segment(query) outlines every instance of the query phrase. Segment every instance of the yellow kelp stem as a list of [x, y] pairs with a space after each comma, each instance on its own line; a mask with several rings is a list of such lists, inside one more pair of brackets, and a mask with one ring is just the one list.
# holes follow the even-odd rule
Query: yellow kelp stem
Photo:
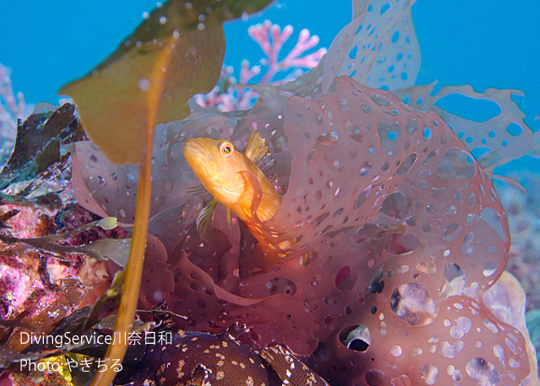
[[109, 345], [104, 361], [108, 365], [105, 371], [97, 373], [90, 386], [107, 386], [111, 384], [116, 374], [113, 364], [122, 362], [127, 349], [127, 343], [125, 338], [132, 330], [137, 305], [144, 262], [151, 198], [151, 177], [153, 140], [158, 111], [167, 74], [163, 69], [168, 69], [174, 52], [174, 48], [179, 38], [178, 35], [172, 35], [169, 43], [155, 62], [150, 80], [150, 86], [147, 96], [147, 105], [148, 109], [147, 120], [146, 146], [142, 153], [142, 159], [140, 164], [138, 194], [134, 226], [129, 258], [125, 268], [125, 277], [118, 315], [115, 327], [115, 337], [119, 337], [119, 341]]

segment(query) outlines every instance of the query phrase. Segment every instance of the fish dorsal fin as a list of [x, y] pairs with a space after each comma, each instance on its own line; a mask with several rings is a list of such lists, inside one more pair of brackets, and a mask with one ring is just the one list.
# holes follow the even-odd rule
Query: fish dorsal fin
[[245, 150], [245, 156], [253, 162], [256, 163], [258, 159], [262, 157], [268, 150], [268, 148], [265, 144], [265, 140], [260, 136], [258, 132], [254, 130], [251, 134], [247, 146]]

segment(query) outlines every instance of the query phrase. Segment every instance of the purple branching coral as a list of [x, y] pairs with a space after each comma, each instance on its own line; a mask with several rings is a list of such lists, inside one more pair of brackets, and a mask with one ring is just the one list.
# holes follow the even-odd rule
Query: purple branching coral
[[[215, 107], [222, 111], [229, 111], [249, 108], [253, 106], [258, 94], [250, 89], [242, 88], [257, 75], [262, 75], [259, 84], [281, 84], [292, 80], [302, 73], [301, 68], [310, 69], [316, 67], [322, 57], [327, 52], [326, 48], [320, 48], [316, 51], [308, 54], [304, 54], [318, 45], [320, 38], [316, 35], [310, 35], [309, 30], [304, 29], [300, 32], [298, 40], [293, 48], [282, 60], [278, 59], [284, 44], [292, 35], [294, 27], [287, 25], [281, 30], [280, 26], [267, 20], [263, 23], [251, 26], [248, 30], [250, 37], [260, 46], [266, 57], [260, 61], [261, 65], [250, 66], [249, 60], [242, 60], [238, 87], [236, 78], [233, 76], [234, 70], [232, 66], [224, 66], [217, 86], [209, 93], [205, 95], [198, 94], [193, 99], [200, 107], [211, 106]], [[280, 73], [286, 73], [281, 79], [276, 80], [275, 76]], [[261, 74], [261, 66], [266, 68], [266, 72]]]
[[19, 91], [15, 94], [12, 86], [11, 75], [11, 70], [0, 63], [0, 137], [4, 138], [14, 139], [17, 123], [17, 119], [21, 119], [27, 116], [29, 111], [29, 106], [26, 104], [23, 93]]

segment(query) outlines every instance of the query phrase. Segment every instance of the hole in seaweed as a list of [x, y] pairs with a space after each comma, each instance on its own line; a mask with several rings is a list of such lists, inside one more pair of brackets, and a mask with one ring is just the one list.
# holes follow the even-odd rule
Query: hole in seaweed
[[328, 350], [325, 343], [323, 342], [319, 342], [319, 343], [312, 355], [316, 358], [323, 360], [326, 360], [328, 356]]
[[318, 258], [318, 254], [317, 253], [312, 251], [307, 251], [309, 252], [304, 253], [301, 258], [300, 261], [300, 265], [305, 266], [307, 266]]
[[475, 174], [475, 165], [470, 154], [458, 148], [452, 148], [447, 151], [437, 170], [438, 177], [442, 179], [467, 179], [472, 178]]
[[420, 127], [418, 122], [416, 119], [412, 119], [414, 120], [409, 121], [406, 128], [408, 133], [411, 134], [420, 129]]
[[352, 123], [349, 120], [345, 125], [347, 129], [349, 136], [355, 141], [359, 143], [361, 143], [363, 139], [363, 134], [361, 130], [356, 124]]
[[457, 279], [466, 277], [465, 276], [465, 272], [460, 266], [455, 263], [451, 263], [453, 264], [448, 264], [444, 269], [444, 277], [446, 281], [450, 282]]
[[396, 143], [395, 145], [396, 140], [401, 134], [401, 129], [398, 124], [394, 124], [390, 125], [383, 121], [379, 125], [379, 133], [384, 151], [389, 152], [395, 153]]
[[399, 175], [403, 175], [407, 173], [412, 167], [416, 161], [417, 157], [416, 153], [413, 153], [408, 156], [400, 166], [397, 171], [398, 176]]
[[444, 229], [443, 236], [443, 240], [450, 242], [455, 241], [458, 237], [461, 231], [461, 226], [456, 223], [451, 223]]
[[501, 377], [498, 371], [494, 365], [490, 362], [480, 357], [475, 357], [469, 361], [466, 365], [466, 371], [469, 376], [480, 385], [493, 386], [500, 385]]
[[497, 262], [489, 262], [485, 264], [483, 270], [483, 274], [485, 277], [489, 277], [492, 275], [496, 272], [498, 266]]
[[367, 351], [371, 343], [371, 339], [369, 329], [364, 325], [354, 325], [342, 329], [339, 335], [339, 339], [342, 344], [346, 347], [351, 350], [362, 352]]
[[423, 131], [423, 136], [426, 141], [430, 140], [432, 136], [432, 132], [430, 128], [426, 126]]
[[489, 207], [485, 207], [480, 214], [480, 218], [488, 224], [495, 231], [502, 241], [506, 241], [506, 235], [504, 231], [503, 224], [501, 217], [496, 211]]
[[377, 386], [382, 385], [386, 378], [384, 371], [377, 369], [373, 369], [368, 371], [365, 375], [365, 379], [366, 383], [370, 386]]
[[371, 189], [371, 185], [367, 187], [359, 194], [353, 205], [353, 209], [357, 209], [366, 201], [368, 196]]
[[355, 45], [349, 52], [349, 58], [354, 60], [356, 57], [358, 53], [358, 45]]
[[267, 288], [270, 295], [279, 294], [295, 295], [297, 291], [297, 286], [294, 282], [289, 279], [281, 277], [277, 277], [270, 280], [267, 284]]
[[384, 287], [384, 282], [385, 281], [381, 280], [383, 276], [383, 272], [382, 268], [380, 268], [377, 273], [373, 276], [368, 284], [368, 288], [370, 292], [371, 293], [376, 294], [374, 293], [379, 293], [379, 294], [383, 291]]
[[340, 268], [335, 277], [335, 284], [337, 289], [343, 292], [350, 291], [354, 286], [357, 280], [357, 276], [355, 272], [349, 266], [345, 266]]
[[463, 290], [466, 275], [464, 270], [461, 267], [454, 263], [446, 265], [444, 273], [445, 277], [445, 285], [443, 291], [444, 293], [449, 295], [456, 294], [460, 294]]
[[315, 226], [316, 227], [317, 227], [329, 216], [329, 212], [327, 211], [322, 214], [315, 219], [314, 218], [313, 222]]
[[396, 192], [389, 195], [383, 202], [381, 208], [381, 213], [394, 218], [400, 219], [408, 207], [408, 198], [404, 194], [399, 192]]
[[364, 176], [369, 173], [370, 169], [371, 169], [372, 163], [367, 161], [363, 163], [360, 169], [360, 176]]
[[410, 234], [404, 235], [400, 233], [394, 233], [391, 239], [387, 243], [385, 247], [386, 251], [392, 254], [401, 255], [407, 254], [412, 252], [421, 245], [418, 240], [414, 234]]
[[434, 385], [437, 381], [439, 373], [439, 370], [434, 365], [430, 364], [426, 364], [420, 369], [421, 375], [423, 379], [426, 383], [428, 385]]
[[412, 326], [423, 326], [431, 324], [434, 320], [437, 314], [438, 310], [437, 306], [425, 288], [420, 283], [408, 283], [400, 286], [393, 291], [390, 300], [390, 305], [392, 310], [397, 317]]

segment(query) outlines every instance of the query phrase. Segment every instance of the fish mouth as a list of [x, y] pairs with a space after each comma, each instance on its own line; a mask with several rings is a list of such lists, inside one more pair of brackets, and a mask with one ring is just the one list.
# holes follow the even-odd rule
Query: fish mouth
[[204, 157], [208, 157], [208, 153], [201, 143], [195, 139], [194, 138], [190, 138], [185, 141], [184, 154], [186, 158], [191, 157], [197, 157], [195, 158]]

